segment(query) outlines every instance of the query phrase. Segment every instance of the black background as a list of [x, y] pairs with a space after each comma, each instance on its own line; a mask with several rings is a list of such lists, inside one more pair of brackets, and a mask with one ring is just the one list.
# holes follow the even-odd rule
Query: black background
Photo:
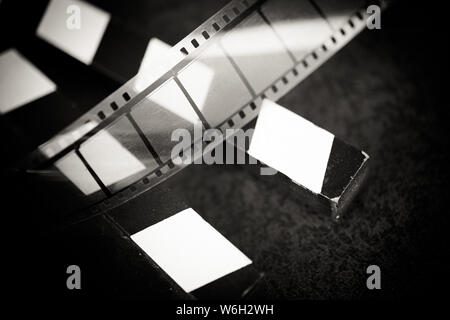
[[[398, 1], [382, 14], [382, 30], [367, 30], [278, 102], [371, 155], [371, 168], [365, 186], [339, 224], [333, 223], [327, 215], [314, 214], [300, 205], [294, 195], [275, 185], [263, 183], [243, 166], [192, 166], [159, 187], [111, 213], [117, 219], [134, 220], [139, 213], [165, 206], [166, 190], [185, 201], [251, 258], [258, 269], [265, 272], [265, 276], [252, 293], [251, 298], [282, 299], [352, 299], [443, 298], [447, 280], [449, 250], [448, 183], [448, 121], [447, 78], [449, 69], [448, 31], [444, 9], [439, 2], [429, 2], [418, 5], [408, 1]], [[7, 268], [6, 279], [12, 282], [10, 294], [33, 298], [62, 297], [126, 297], [185, 298], [180, 290], [169, 288], [165, 276], [148, 267], [148, 261], [105, 220], [97, 218], [54, 234], [48, 232], [46, 212], [33, 205], [33, 196], [5, 166], [7, 178], [3, 179], [5, 246], [7, 256], [3, 263]], [[15, 46], [52, 78], [65, 78], [59, 89], [77, 104], [80, 114], [120, 85], [31, 36], [29, 30], [40, 18], [31, 5], [27, 10], [16, 11], [2, 26], [2, 48]], [[172, 46], [215, 12], [226, 2], [200, 1], [114, 1], [92, 1], [121, 19], [136, 32], [150, 32]], [[77, 292], [67, 291], [65, 268], [70, 264], [79, 264], [83, 272], [83, 289]], [[382, 273], [382, 290], [366, 289], [366, 267], [372, 264], [380, 266]]]

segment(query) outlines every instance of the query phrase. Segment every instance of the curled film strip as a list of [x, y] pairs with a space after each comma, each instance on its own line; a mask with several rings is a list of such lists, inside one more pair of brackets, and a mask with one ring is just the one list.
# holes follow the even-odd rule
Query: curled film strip
[[[170, 155], [174, 142], [170, 140], [173, 129], [184, 128], [193, 133], [198, 128], [220, 128], [226, 136], [228, 128], [242, 128], [257, 116], [264, 98], [276, 101], [304, 79], [366, 27], [365, 1], [344, 1], [332, 4], [328, 1], [255, 1], [248, 0], [231, 2], [174, 47], [163, 61], [159, 70], [142, 71], [55, 137], [39, 147], [27, 160], [24, 166], [38, 169], [54, 167], [59, 174], [55, 188], [63, 186], [70, 191], [74, 210], [89, 208], [89, 214], [100, 213], [117, 206], [151, 188], [182, 169], [186, 164], [175, 165]], [[203, 148], [194, 148], [193, 161], [202, 156]], [[210, 148], [220, 144], [222, 140], [210, 142]]]

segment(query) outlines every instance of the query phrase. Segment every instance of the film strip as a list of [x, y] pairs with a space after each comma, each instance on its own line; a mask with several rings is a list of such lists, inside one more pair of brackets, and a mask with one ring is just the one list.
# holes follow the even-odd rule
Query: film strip
[[[54, 167], [60, 174], [59, 181], [71, 185], [71, 189], [93, 215], [115, 207], [155, 186], [183, 168], [187, 164], [175, 165], [170, 152], [174, 144], [170, 137], [174, 129], [183, 128], [193, 134], [197, 128], [220, 128], [225, 134], [228, 128], [242, 128], [257, 116], [262, 102], [266, 98], [276, 101], [304, 79], [365, 28], [367, 18], [365, 1], [267, 1], [246, 0], [231, 2], [174, 47], [159, 70], [143, 70], [95, 107], [33, 153], [25, 164], [27, 168], [43, 169]], [[193, 161], [202, 156], [202, 148], [194, 141]], [[223, 141], [212, 141], [209, 145], [218, 145]]]

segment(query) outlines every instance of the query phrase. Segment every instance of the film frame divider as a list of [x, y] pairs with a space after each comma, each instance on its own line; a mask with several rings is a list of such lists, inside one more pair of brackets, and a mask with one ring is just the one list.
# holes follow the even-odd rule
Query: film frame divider
[[[120, 116], [125, 114], [136, 104], [168, 80], [177, 76], [177, 72], [197, 58], [205, 48], [230, 30], [238, 23], [259, 9], [261, 5], [268, 1], [247, 1], [232, 1], [173, 48], [168, 71], [144, 90], [135, 95], [133, 87], [135, 78], [133, 78], [66, 129], [66, 133], [75, 129], [80, 125], [89, 121], [100, 121], [99, 125], [77, 141], [73, 141], [62, 151], [62, 155], [75, 146], [76, 147], [89, 138], [95, 133], [105, 128]], [[225, 132], [227, 128], [240, 128], [256, 117], [262, 100], [266, 98], [276, 101], [316, 69], [362, 30], [364, 29], [367, 16], [365, 8], [355, 8], [354, 12], [346, 21], [339, 30], [331, 33], [326, 41], [303, 59], [276, 79], [266, 88], [247, 103], [216, 127]], [[166, 179], [180, 170], [187, 164], [173, 166], [172, 161], [168, 161], [152, 172], [111, 197], [93, 206], [86, 212], [89, 216], [106, 211], [142, 193]], [[28, 165], [40, 162], [46, 164], [51, 163], [55, 158], [50, 157], [50, 161], [46, 160], [39, 150], [30, 156], [31, 162], [24, 162]], [[194, 152], [194, 159], [202, 156], [202, 152]], [[113, 102], [117, 107], [115, 111], [111, 107]]]

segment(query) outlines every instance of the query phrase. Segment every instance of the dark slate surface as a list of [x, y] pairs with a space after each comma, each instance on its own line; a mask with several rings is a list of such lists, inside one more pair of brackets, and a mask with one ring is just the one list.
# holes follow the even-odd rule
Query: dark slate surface
[[[243, 166], [192, 166], [160, 187], [181, 196], [210, 223], [253, 259], [256, 268], [266, 275], [250, 297], [293, 299], [442, 297], [438, 291], [446, 286], [449, 220], [447, 207], [448, 185], [448, 107], [445, 78], [448, 73], [448, 38], [437, 8], [432, 3], [413, 8], [400, 2], [383, 15], [381, 31], [366, 31], [279, 102], [371, 155], [371, 170], [365, 185], [340, 224], [333, 223], [328, 216], [314, 213], [297, 201], [295, 195], [273, 185], [263, 182]], [[18, 185], [6, 185], [5, 189], [17, 191], [5, 215], [7, 228], [13, 232], [10, 238], [11, 257], [6, 264], [11, 270], [9, 274], [18, 293], [29, 292], [29, 271], [34, 270], [37, 292], [58, 295], [64, 291], [66, 256], [88, 262], [99, 275], [89, 277], [92, 281], [90, 294], [101, 293], [116, 296], [147, 296], [172, 297], [165, 286], [129, 245], [116, 235], [109, 240], [99, 238], [98, 227], [81, 232], [85, 240], [76, 240], [72, 232], [62, 232], [47, 238], [38, 235], [46, 232], [44, 213], [27, 201], [29, 195]], [[144, 20], [143, 14], [129, 19], [130, 25], [165, 25], [156, 34], [172, 45], [222, 5], [206, 1], [198, 3], [174, 1], [155, 7], [154, 19]], [[128, 210], [119, 209], [111, 213], [126, 220], [153, 207], [150, 193], [127, 204]], [[365, 285], [367, 265], [378, 264], [382, 271], [382, 291], [368, 291]], [[111, 5], [126, 18], [127, 11]], [[89, 254], [83, 255], [84, 248], [92, 244]], [[107, 7], [107, 1], [97, 1]]]

